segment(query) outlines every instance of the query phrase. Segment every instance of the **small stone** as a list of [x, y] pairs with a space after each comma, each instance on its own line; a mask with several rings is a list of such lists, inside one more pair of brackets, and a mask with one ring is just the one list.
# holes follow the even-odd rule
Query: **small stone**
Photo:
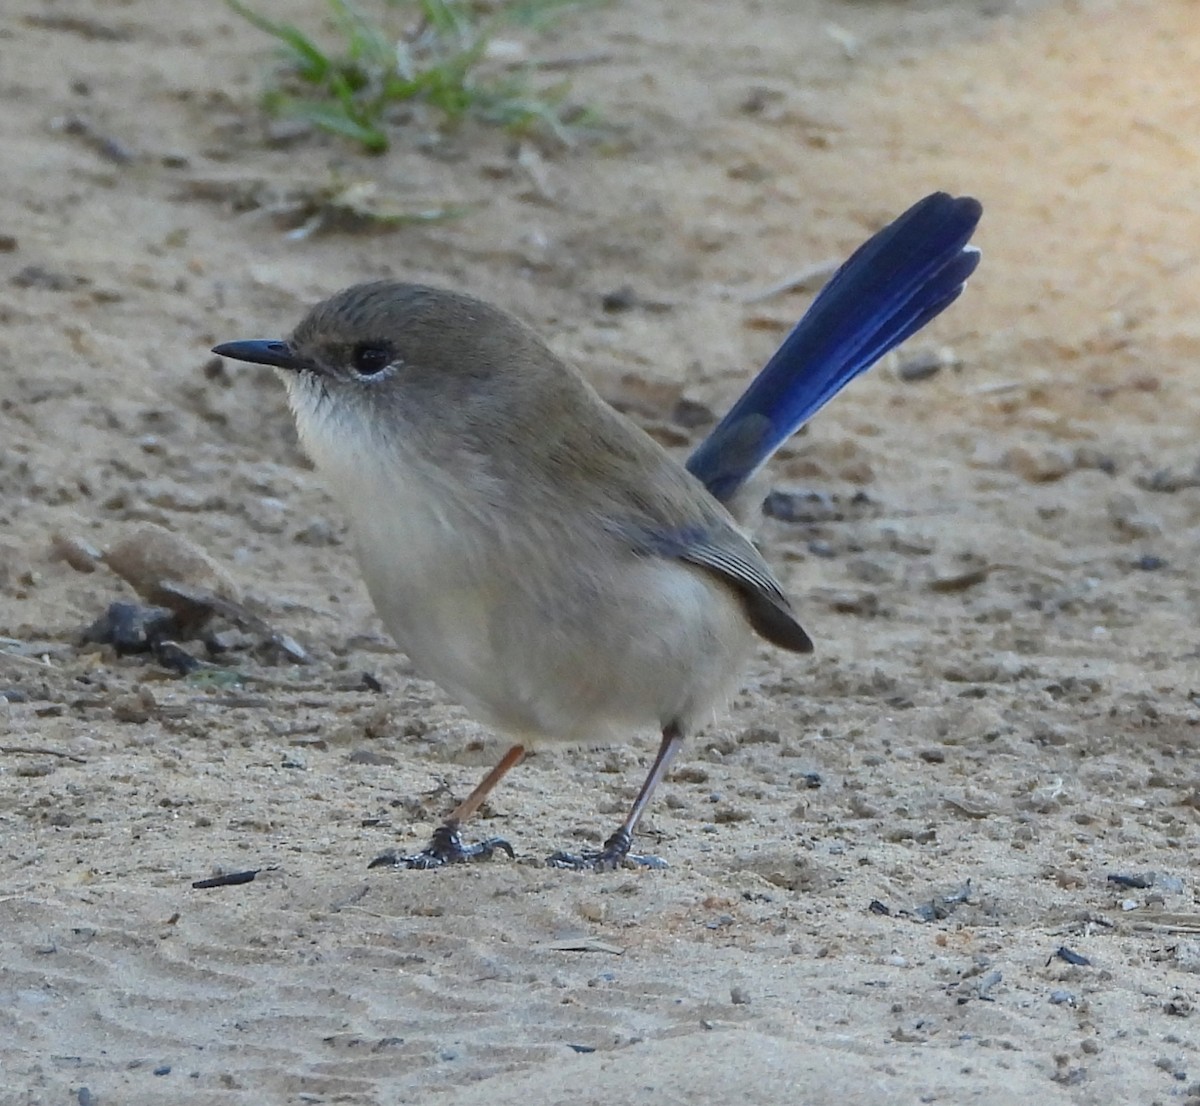
[[843, 520], [845, 516], [841, 507], [832, 496], [824, 492], [808, 490], [790, 490], [774, 489], [763, 499], [762, 510], [765, 515], [783, 522], [805, 524]]
[[1110, 498], [1107, 504], [1108, 517], [1118, 535], [1125, 539], [1144, 539], [1161, 535], [1163, 527], [1160, 518], [1144, 508], [1132, 495], [1118, 495]]
[[829, 607], [837, 613], [858, 615], [864, 617], [873, 617], [879, 614], [881, 605], [877, 593], [869, 591], [857, 592], [846, 590], [823, 589], [818, 597], [825, 600]]
[[51, 554], [54, 559], [63, 561], [76, 571], [83, 573], [94, 572], [103, 555], [101, 551], [84, 539], [77, 536], [55, 533], [51, 539]]
[[163, 586], [171, 584], [207, 591], [235, 603], [240, 601], [236, 584], [224, 569], [199, 547], [185, 538], [155, 524], [146, 523], [134, 527], [104, 555], [104, 562], [149, 603], [170, 609], [181, 615], [193, 613], [191, 604], [181, 597], [177, 589]]
[[1074, 469], [1074, 456], [1065, 450], [1055, 447], [1045, 447], [1038, 449], [1027, 446], [1015, 446], [1007, 451], [1004, 457], [1004, 467], [1031, 482], [1051, 482], [1062, 478]]
[[922, 349], [902, 360], [896, 370], [896, 375], [899, 380], [906, 382], [915, 382], [929, 379], [945, 368], [953, 368], [961, 363], [952, 349], [946, 347]]
[[266, 145], [276, 148], [286, 148], [306, 139], [312, 132], [312, 124], [305, 119], [297, 117], [292, 117], [272, 120], [266, 128]]
[[604, 293], [601, 299], [602, 310], [607, 313], [617, 313], [633, 309], [638, 303], [638, 297], [632, 286], [624, 285], [618, 288]]
[[1069, 1067], [1063, 1066], [1051, 1077], [1054, 1082], [1063, 1086], [1075, 1086], [1084, 1082], [1087, 1077], [1086, 1069], [1082, 1067]]
[[1115, 873], [1107, 875], [1107, 881], [1119, 887], [1129, 889], [1147, 889], [1155, 885], [1156, 872], [1147, 872], [1145, 873]]
[[10, 280], [11, 285], [20, 288], [30, 288], [58, 292], [75, 290], [89, 281], [78, 275], [51, 271], [37, 265], [29, 265], [17, 272]]
[[577, 904], [577, 910], [581, 917], [592, 923], [598, 924], [604, 922], [605, 912], [604, 904], [595, 900], [584, 900]]
[[248, 498], [243, 504], [243, 510], [251, 528], [260, 533], [275, 534], [283, 532], [287, 525], [288, 515], [286, 505], [276, 497], [268, 496]]
[[1181, 992], [1177, 992], [1163, 1004], [1163, 1012], [1170, 1016], [1181, 1017], [1188, 1017], [1194, 1012], [1194, 1005], [1190, 998]]
[[[228, 510], [229, 502], [219, 493], [210, 492], [201, 487], [191, 486], [167, 478], [144, 481], [133, 493], [139, 513], [144, 511], [146, 504], [163, 510], [190, 513]], [[104, 504], [112, 510], [114, 496]]]
[[1200, 468], [1194, 471], [1186, 473], [1167, 469], [1160, 469], [1148, 474], [1143, 474], [1135, 478], [1135, 482], [1145, 490], [1158, 493], [1173, 493], [1186, 489], [1200, 486]]
[[341, 539], [332, 524], [324, 518], [314, 517], [306, 526], [295, 534], [293, 539], [296, 543], [316, 547], [334, 546], [341, 543]]
[[781, 736], [777, 729], [765, 726], [751, 726], [739, 735], [739, 742], [744, 745], [755, 744], [780, 744]]
[[749, 115], [759, 115], [764, 113], [768, 107], [782, 103], [786, 98], [786, 93], [778, 89], [757, 85], [748, 89], [738, 106], [738, 110]]
[[143, 688], [139, 692], [120, 696], [113, 700], [110, 709], [115, 720], [126, 723], [143, 724], [153, 716], [158, 707], [157, 701], [149, 689]]
[[735, 985], [731, 987], [730, 998], [732, 1004], [737, 1005], [747, 1005], [751, 1003], [751, 997], [748, 991], [742, 985]]
[[347, 758], [348, 763], [372, 766], [386, 766], [391, 767], [397, 764], [396, 758], [367, 749], [356, 749], [349, 754]]
[[1111, 475], [1115, 474], [1117, 470], [1117, 463], [1111, 456], [1093, 446], [1081, 445], [1075, 450], [1075, 467], [1079, 469], [1087, 469], [1096, 470]]
[[662, 375], [649, 375], [644, 371], [624, 373], [617, 382], [606, 390], [605, 397], [613, 406], [624, 413], [633, 415], [641, 419], [659, 420], [661, 429], [683, 438], [685, 444], [688, 440], [679, 427], [660, 422], [664, 413], [674, 410], [682, 395], [682, 385], [678, 380]]
[[752, 816], [750, 812], [742, 808], [730, 807], [722, 807], [717, 810], [713, 817], [713, 821], [718, 824], [731, 824], [740, 822], [750, 820]]
[[696, 429], [713, 424], [716, 420], [716, 416], [710, 407], [698, 401], [685, 397], [681, 397], [676, 404], [671, 414], [671, 420], [676, 424], [687, 429]]

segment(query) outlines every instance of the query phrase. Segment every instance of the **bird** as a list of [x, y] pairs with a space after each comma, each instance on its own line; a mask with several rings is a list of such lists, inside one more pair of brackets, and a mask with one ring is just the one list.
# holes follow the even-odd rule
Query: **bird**
[[938, 192], [925, 197], [866, 241], [839, 268], [749, 387], [684, 464], [601, 397], [583, 375], [512, 314], [459, 291], [387, 279], [354, 285], [314, 306], [286, 339], [239, 340], [216, 345], [216, 355], [278, 369], [302, 444], [349, 519], [365, 584], [384, 625], [416, 669], [510, 743], [505, 753], [474, 790], [450, 811], [421, 851], [384, 853], [370, 865], [425, 869], [515, 852], [503, 837], [466, 842], [462, 827], [527, 750], [549, 743], [601, 745], [653, 730], [659, 734], [658, 752], [624, 821], [598, 848], [553, 852], [545, 862], [563, 868], [609, 870], [625, 864], [665, 867], [662, 859], [632, 851], [636, 825], [685, 740], [714, 718], [732, 693], [759, 639], [799, 655], [814, 648], [783, 588], [731, 508], [772, 454], [847, 384], [956, 301], [981, 258], [970, 241], [983, 212], [977, 199]]

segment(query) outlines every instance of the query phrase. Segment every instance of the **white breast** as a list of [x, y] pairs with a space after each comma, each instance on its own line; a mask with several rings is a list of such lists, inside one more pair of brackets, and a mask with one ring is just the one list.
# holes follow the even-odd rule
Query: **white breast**
[[[586, 532], [587, 519], [506, 517], [500, 509], [482, 515], [475, 500], [465, 500], [462, 486], [422, 460], [393, 453], [385, 465], [363, 434], [330, 433], [329, 424], [298, 415], [302, 439], [353, 527], [365, 582], [384, 624], [415, 666], [486, 723], [523, 742], [614, 740], [678, 720], [686, 730], [703, 723], [734, 685], [752, 646], [752, 633], [734, 594], [708, 573], [674, 560], [635, 556], [605, 545], [608, 536]], [[503, 503], [503, 489], [493, 489], [492, 499]]]

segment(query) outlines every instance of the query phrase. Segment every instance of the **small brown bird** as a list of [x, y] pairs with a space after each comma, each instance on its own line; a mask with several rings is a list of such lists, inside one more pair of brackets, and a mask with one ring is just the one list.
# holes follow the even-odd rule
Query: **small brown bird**
[[657, 858], [631, 855], [634, 827], [686, 735], [708, 722], [735, 686], [758, 637], [797, 653], [813, 647], [769, 567], [725, 506], [780, 445], [843, 386], [957, 299], [979, 255], [968, 243], [982, 211], [976, 200], [937, 193], [920, 202], [862, 246], [839, 270], [757, 379], [684, 466], [608, 404], [525, 325], [507, 313], [460, 293], [386, 281], [351, 287], [313, 308], [287, 340], [237, 341], [215, 347], [217, 354], [281, 369], [302, 442], [350, 519], [366, 584], [384, 624], [415, 665], [481, 720], [514, 742], [475, 790], [449, 814], [424, 851], [374, 862], [428, 868], [513, 849], [500, 838], [464, 844], [459, 829], [529, 746], [547, 742], [591, 743], [621, 740], [652, 727], [662, 735], [658, 754], [626, 819], [598, 850], [553, 853], [551, 865], [604, 869], [630, 859], [661, 866]]

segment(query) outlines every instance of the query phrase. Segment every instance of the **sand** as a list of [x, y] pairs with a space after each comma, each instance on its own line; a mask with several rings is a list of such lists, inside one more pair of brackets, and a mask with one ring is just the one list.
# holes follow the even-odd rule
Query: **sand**
[[[439, 143], [412, 127], [376, 159], [333, 137], [273, 130], [256, 102], [271, 65], [268, 42], [219, 4], [11, 0], [0, 36], [4, 187], [0, 192], [0, 1057], [0, 1103], [160, 1104], [859, 1103], [1200, 1103], [1200, 919], [1194, 870], [1200, 813], [1198, 648], [1200, 195], [1196, 187], [1197, 5], [1189, 0], [1054, 3], [614, 2], [578, 12], [527, 45], [538, 60], [568, 61], [573, 100], [599, 109], [603, 132], [567, 150], [471, 126]], [[682, 451], [702, 433], [674, 417], [679, 403], [720, 412], [804, 308], [814, 288], [757, 296], [792, 274], [843, 256], [889, 217], [938, 187], [981, 197], [983, 264], [963, 299], [938, 324], [832, 404], [771, 468], [775, 488], [816, 495], [801, 522], [766, 521], [759, 536], [818, 644], [811, 659], [762, 648], [729, 714], [687, 749], [647, 818], [642, 843], [670, 861], [666, 871], [558, 872], [540, 864], [552, 849], [590, 845], [614, 829], [647, 767], [654, 739], [615, 748], [541, 751], [497, 790], [476, 829], [511, 839], [518, 858], [434, 872], [366, 870], [385, 848], [414, 848], [503, 748], [391, 649], [359, 580], [340, 513], [302, 457], [272, 374], [210, 361], [214, 341], [284, 333], [313, 301], [352, 281], [387, 275], [461, 286], [523, 314], [621, 406]], [[151, 521], [202, 549], [253, 609], [312, 653], [295, 665], [242, 629], [217, 667], [183, 679], [150, 658], [79, 645], [80, 631], [130, 588], [85, 551], [108, 549]], [[291, 237], [294, 197], [364, 185], [405, 211], [461, 207], [451, 221]], [[262, 8], [312, 26], [324, 4], [262, 0]], [[252, 868], [254, 883], [198, 891], [193, 880]], [[918, 356], [942, 366], [919, 381], [897, 371]]]

